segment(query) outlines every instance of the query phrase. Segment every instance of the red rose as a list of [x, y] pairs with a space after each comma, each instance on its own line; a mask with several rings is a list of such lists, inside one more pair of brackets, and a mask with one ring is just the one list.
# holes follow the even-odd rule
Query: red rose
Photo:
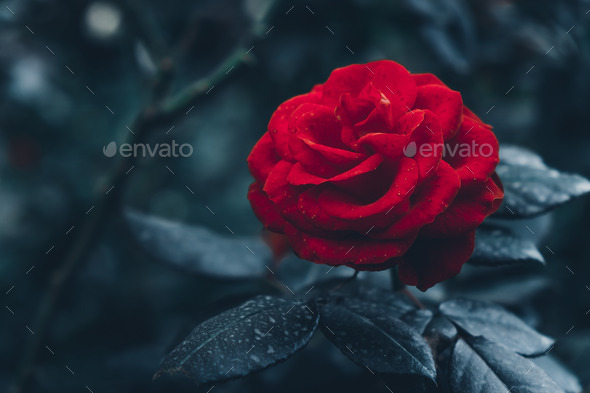
[[317, 263], [348, 266], [358, 270], [382, 270], [398, 264], [400, 281], [424, 290], [458, 273], [473, 251], [475, 230], [485, 218], [498, 208], [503, 198], [503, 188], [494, 170], [498, 162], [498, 142], [489, 125], [485, 124], [463, 104], [460, 93], [450, 89], [432, 74], [411, 74], [399, 64], [385, 60], [335, 69], [324, 84], [315, 86], [309, 93], [292, 98], [279, 106], [272, 116], [267, 131], [254, 147], [248, 159], [249, 167], [255, 180], [249, 190], [249, 199], [256, 215], [269, 230], [285, 234], [298, 257]]

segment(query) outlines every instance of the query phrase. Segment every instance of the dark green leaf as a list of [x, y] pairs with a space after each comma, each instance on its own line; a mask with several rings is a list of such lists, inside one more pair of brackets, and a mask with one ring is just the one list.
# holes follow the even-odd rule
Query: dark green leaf
[[546, 169], [547, 167], [541, 156], [530, 150], [522, 147], [511, 145], [502, 145], [500, 149], [500, 160], [504, 165], [521, 166], [540, 169]]
[[345, 266], [337, 268], [327, 265], [313, 263], [303, 260], [292, 254], [282, 260], [275, 272], [281, 282], [286, 285], [295, 292], [301, 291], [305, 292], [313, 286], [318, 287], [317, 283], [323, 281], [330, 281], [349, 278], [354, 274], [353, 270]]
[[[365, 309], [370, 311], [379, 312], [385, 310], [389, 316], [399, 319], [404, 314], [417, 309], [417, 307], [410, 301], [406, 295], [401, 294], [368, 285], [358, 280], [343, 286], [335, 291], [331, 292], [332, 299], [336, 299], [340, 297], [347, 302], [347, 307], [357, 310], [361, 310]], [[349, 299], [354, 299], [357, 301], [351, 302]]]
[[403, 375], [414, 375], [423, 377], [434, 382], [436, 378], [435, 364], [429, 347], [417, 331], [389, 314], [390, 309], [377, 304], [372, 307], [366, 307], [368, 302], [359, 302], [355, 299], [348, 299], [339, 303], [329, 303], [322, 305], [320, 310], [322, 330], [327, 338], [333, 342], [344, 354], [359, 365], [366, 368], [375, 373]]
[[261, 277], [268, 272], [266, 266], [271, 260], [270, 250], [260, 239], [253, 237], [223, 236], [216, 234], [205, 228], [187, 225], [131, 211], [127, 211], [126, 218], [132, 233], [146, 252], [160, 260], [187, 271], [198, 274], [229, 279], [244, 279]]
[[450, 374], [450, 384], [452, 392], [459, 393], [564, 393], [557, 385], [540, 367], [536, 367], [531, 361], [514, 353], [505, 347], [491, 342], [481, 337], [469, 337], [457, 341], [452, 354]]
[[499, 226], [484, 225], [477, 229], [475, 241], [475, 250], [468, 263], [476, 265], [496, 266], [519, 263], [529, 263], [544, 264], [544, 258], [537, 248], [533, 240], [526, 238], [517, 235], [507, 228]]
[[543, 369], [551, 379], [567, 393], [582, 393], [582, 388], [577, 377], [556, 359], [553, 356], [549, 355], [531, 359], [535, 364]]
[[513, 314], [501, 307], [492, 303], [465, 299], [455, 299], [443, 303], [439, 306], [440, 312], [469, 334], [475, 336], [482, 336], [490, 340], [503, 345], [520, 354], [527, 356], [535, 356], [545, 352], [555, 343], [552, 339], [535, 331]]
[[424, 333], [425, 336], [440, 337], [446, 341], [450, 341], [454, 340], [458, 333], [456, 328], [447, 318], [440, 314], [436, 314], [425, 328]]
[[155, 378], [164, 373], [172, 374], [181, 372], [189, 376], [198, 384], [221, 381], [247, 375], [255, 371], [261, 370], [289, 357], [308, 343], [317, 327], [319, 316], [315, 304], [267, 296], [261, 296], [249, 301], [236, 308], [229, 310], [206, 321], [193, 330], [190, 335], [165, 358]]
[[584, 194], [590, 192], [590, 181], [581, 176], [574, 174], [565, 174], [546, 166], [538, 155], [521, 148], [510, 146], [503, 146], [500, 151], [500, 162], [496, 170], [504, 185], [505, 195], [503, 205], [494, 216], [509, 218], [520, 218], [536, 216], [549, 211], [556, 207]]
[[408, 312], [401, 316], [400, 320], [405, 323], [412, 327], [422, 335], [426, 327], [432, 319], [433, 315], [432, 311], [425, 309], [417, 309]]

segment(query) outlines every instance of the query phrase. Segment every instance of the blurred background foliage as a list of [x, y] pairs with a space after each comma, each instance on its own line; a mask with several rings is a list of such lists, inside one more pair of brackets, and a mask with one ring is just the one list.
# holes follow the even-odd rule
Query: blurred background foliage
[[[117, 159], [104, 157], [101, 148], [111, 141], [123, 142], [134, 115], [146, 101], [157, 66], [152, 53], [160, 46], [173, 57], [176, 77], [172, 89], [177, 90], [213, 70], [237, 45], [254, 46], [247, 66], [234, 68], [190, 113], [156, 129], [153, 140], [192, 144], [195, 153], [188, 158], [140, 160], [128, 176], [122, 204], [149, 214], [207, 227], [215, 232], [251, 235], [261, 231], [245, 196], [250, 179], [245, 159], [279, 103], [324, 81], [333, 68], [385, 58], [395, 60], [415, 73], [432, 72], [463, 95], [464, 102], [494, 128], [501, 143], [523, 145], [541, 154], [551, 167], [590, 176], [590, 1], [435, 0], [307, 2], [281, 1], [267, 25], [274, 27], [255, 42], [248, 33], [270, 4], [268, 0], [172, 0], [168, 1], [4, 0], [0, 9], [0, 285], [5, 309], [1, 310], [0, 363], [0, 391], [6, 391], [20, 372], [22, 354], [31, 338], [30, 328], [42, 299], [47, 298], [50, 275], [60, 263], [60, 250], [75, 247], [75, 232], [93, 212], [86, 213], [109, 190], [108, 174], [116, 170]], [[150, 381], [162, 357], [201, 320], [254, 294], [276, 290], [261, 281], [225, 282], [193, 276], [155, 261], [143, 253], [129, 235], [120, 215], [113, 215], [59, 297], [33, 368], [27, 391], [59, 392], [82, 391], [86, 385], [95, 392], [145, 392], [196, 391], [191, 381], [179, 377]], [[561, 208], [548, 218], [529, 222], [549, 264], [546, 268], [466, 269], [459, 277], [428, 292], [426, 301], [462, 294], [498, 301], [510, 307], [539, 330], [558, 339], [555, 353], [577, 373], [590, 393], [590, 245], [589, 241], [590, 202], [586, 199]], [[291, 361], [240, 382], [216, 386], [216, 391], [326, 391], [383, 391], [383, 385], [320, 339], [316, 339]]]

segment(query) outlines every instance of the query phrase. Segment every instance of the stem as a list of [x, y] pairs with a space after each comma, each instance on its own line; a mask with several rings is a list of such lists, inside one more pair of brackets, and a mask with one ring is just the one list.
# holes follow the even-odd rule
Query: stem
[[405, 288], [403, 288], [400, 292], [407, 296], [417, 307], [423, 310], [427, 308], [421, 303], [419, 299], [418, 299], [409, 291], [407, 287]]
[[396, 265], [390, 269], [391, 277], [391, 282], [393, 291], [402, 293], [410, 299], [418, 308], [423, 309], [427, 308], [414, 296], [403, 282], [399, 279], [399, 275], [398, 266]]
[[329, 290], [328, 292], [331, 292], [339, 289], [345, 285], [346, 285], [356, 280], [360, 272], [355, 270], [354, 274], [349, 278], [348, 278], [341, 282], [337, 285]]
[[406, 286], [405, 285], [399, 278], [398, 266], [396, 265], [390, 269], [391, 281], [392, 290], [395, 292], [403, 290]]

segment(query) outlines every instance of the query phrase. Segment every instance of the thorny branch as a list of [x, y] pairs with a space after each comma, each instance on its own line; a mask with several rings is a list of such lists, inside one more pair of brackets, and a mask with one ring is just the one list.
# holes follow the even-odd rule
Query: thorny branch
[[[143, 41], [159, 67], [150, 85], [149, 100], [135, 116], [131, 128], [133, 132], [128, 138], [128, 143], [134, 144], [145, 140], [154, 129], [178, 119], [190, 108], [205, 96], [210, 88], [228, 78], [227, 71], [243, 64], [250, 58], [249, 50], [242, 45], [237, 48], [214, 70], [208, 75], [190, 84], [176, 94], [167, 96], [167, 91], [173, 77], [174, 61], [168, 53], [162, 36], [152, 20], [145, 16], [145, 11], [138, 8], [138, 3], [134, 0], [126, 0], [122, 7], [131, 15], [131, 21], [139, 37]], [[39, 350], [48, 330], [49, 322], [65, 285], [75, 272], [86, 259], [98, 240], [103, 229], [109, 221], [117, 212], [127, 184], [130, 178], [129, 169], [135, 165], [135, 158], [130, 158], [118, 164], [105, 183], [110, 188], [107, 193], [103, 190], [96, 196], [97, 204], [93, 214], [86, 216], [69, 248], [65, 247], [57, 258], [58, 264], [52, 272], [46, 295], [40, 302], [33, 325], [35, 333], [26, 341], [16, 380], [12, 388], [12, 393], [20, 393], [26, 390], [33, 376], [33, 371]], [[250, 46], [259, 38], [278, 7], [278, 1], [273, 1], [262, 18], [252, 26], [247, 41]]]

